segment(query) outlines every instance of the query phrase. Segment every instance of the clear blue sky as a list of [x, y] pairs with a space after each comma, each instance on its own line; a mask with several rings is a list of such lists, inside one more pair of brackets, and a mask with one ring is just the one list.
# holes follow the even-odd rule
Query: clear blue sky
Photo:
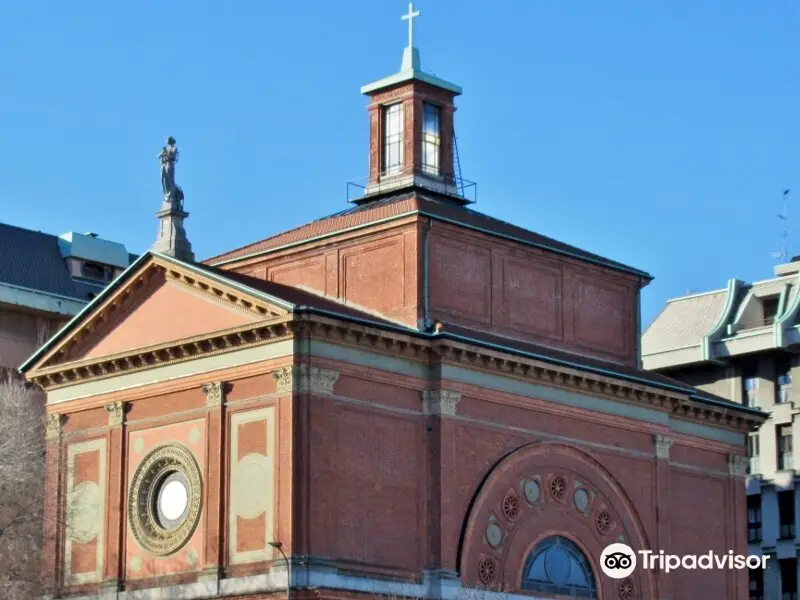
[[[800, 4], [791, 0], [526, 1], [420, 0], [415, 39], [425, 69], [463, 86], [456, 123], [464, 176], [479, 182], [479, 210], [648, 271], [656, 277], [643, 295], [643, 319], [646, 326], [670, 296], [723, 286], [731, 275], [748, 280], [769, 278], [780, 241], [781, 192], [790, 187], [790, 253], [800, 254], [800, 35]], [[345, 181], [367, 175], [367, 116], [359, 86], [398, 70], [408, 30], [399, 18], [408, 6], [403, 0], [189, 2], [84, 0], [73, 2], [28, 0], [0, 3], [0, 221], [49, 232], [94, 231], [141, 253], [154, 241], [160, 194], [158, 153], [166, 135], [176, 136], [181, 153], [176, 179], [186, 193], [187, 229], [198, 257], [205, 258], [346, 207]]]

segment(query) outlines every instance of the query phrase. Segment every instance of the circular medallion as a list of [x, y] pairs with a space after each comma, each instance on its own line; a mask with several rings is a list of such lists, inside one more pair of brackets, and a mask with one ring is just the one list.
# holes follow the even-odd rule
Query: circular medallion
[[562, 500], [566, 489], [566, 482], [564, 478], [560, 476], [556, 476], [551, 480], [550, 485], [550, 492], [552, 496], [555, 500]]
[[626, 578], [622, 580], [619, 584], [618, 591], [618, 595], [621, 600], [633, 600], [635, 596], [634, 586], [631, 579]]
[[510, 521], [515, 519], [519, 514], [520, 507], [519, 502], [517, 498], [514, 494], [510, 494], [504, 499], [503, 503], [502, 508], [504, 516]]
[[235, 493], [235, 503], [237, 515], [247, 519], [252, 519], [261, 515], [267, 508], [270, 489], [272, 484], [270, 464], [268, 458], [262, 454], [251, 453], [243, 457], [234, 469], [232, 486]]
[[200, 516], [202, 495], [200, 470], [191, 452], [182, 445], [168, 444], [154, 449], [143, 458], [132, 477], [128, 500], [129, 521], [134, 539], [146, 551], [156, 556], [166, 556], [174, 553], [187, 543], [196, 529]]
[[524, 485], [524, 493], [528, 502], [531, 504], [535, 504], [539, 500], [540, 494], [540, 487], [538, 482], [534, 480], [527, 480]]
[[72, 513], [69, 520], [68, 534], [71, 539], [79, 543], [89, 543], [97, 537], [100, 527], [100, 514], [101, 496], [99, 487], [96, 482], [84, 481], [74, 487], [70, 494], [69, 504], [72, 508]]
[[613, 524], [612, 518], [609, 512], [605, 510], [601, 510], [596, 517], [596, 526], [599, 533], [606, 535], [610, 530]]
[[480, 581], [485, 585], [489, 585], [493, 583], [496, 575], [496, 566], [493, 559], [486, 557], [479, 562], [478, 568]]
[[588, 507], [589, 501], [589, 496], [587, 492], [584, 488], [578, 488], [574, 493], [574, 502], [577, 509], [581, 512], [586, 512]]
[[487, 526], [486, 533], [486, 537], [487, 541], [490, 545], [494, 547], [498, 547], [501, 543], [503, 538], [503, 533], [501, 527], [496, 523], [492, 522]]

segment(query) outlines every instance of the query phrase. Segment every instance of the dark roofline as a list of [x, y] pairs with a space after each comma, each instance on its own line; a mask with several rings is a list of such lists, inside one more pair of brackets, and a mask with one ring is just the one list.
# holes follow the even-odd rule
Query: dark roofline
[[[653, 281], [653, 276], [646, 272], [590, 253], [583, 253], [577, 248], [564, 244], [565, 248], [561, 248], [542, 242], [536, 242], [512, 235], [486, 229], [455, 218], [447, 217], [425, 209], [417, 209], [357, 225], [334, 230], [333, 231], [246, 254], [217, 261], [215, 256], [205, 260], [211, 266], [219, 266], [264, 255], [308, 243], [329, 238], [345, 233], [371, 227], [377, 224], [389, 222], [413, 215], [419, 215], [445, 223], [452, 224], [490, 236], [515, 242], [604, 267], [610, 269], [635, 275], [648, 282]], [[501, 223], [505, 222], [476, 211], [472, 213]], [[335, 213], [315, 222], [337, 217], [341, 213]], [[248, 245], [258, 244], [271, 238], [266, 238]], [[303, 225], [293, 229], [301, 229], [307, 225]], [[286, 232], [282, 232], [275, 235], [281, 235]], [[544, 236], [539, 236], [548, 239]]]
[[202, 273], [231, 286], [268, 299], [286, 308], [293, 314], [313, 314], [378, 328], [428, 340], [442, 339], [474, 345], [561, 366], [611, 377], [660, 389], [669, 390], [687, 394], [691, 399], [711, 405], [728, 408], [756, 416], [767, 417], [762, 411], [734, 403], [712, 395], [703, 393], [696, 389], [677, 382], [673, 384], [632, 375], [615, 370], [612, 364], [605, 368], [564, 359], [545, 354], [512, 347], [446, 331], [437, 333], [421, 331], [407, 327], [373, 319], [369, 316], [361, 317], [306, 305], [297, 305], [226, 277], [217, 271], [200, 264], [184, 262], [169, 256], [149, 251], [142, 255], [73, 318], [56, 334], [19, 367], [19, 372], [24, 373], [42, 356], [67, 335], [83, 316], [119, 288], [148, 257], [155, 256]]

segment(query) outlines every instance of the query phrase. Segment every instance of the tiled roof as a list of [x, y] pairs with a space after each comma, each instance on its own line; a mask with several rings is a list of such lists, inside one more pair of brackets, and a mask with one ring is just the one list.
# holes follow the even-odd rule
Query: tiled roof
[[626, 265], [580, 249], [465, 207], [457, 205], [433, 193], [407, 192], [382, 198], [341, 211], [307, 224], [217, 256], [204, 260], [209, 264], [218, 264], [269, 251], [288, 244], [298, 243], [324, 235], [328, 235], [356, 226], [365, 226], [380, 220], [399, 217], [406, 214], [421, 214], [493, 235], [514, 239], [520, 242], [616, 269], [636, 274], [648, 279], [652, 278], [647, 273]]
[[700, 344], [703, 337], [711, 331], [721, 316], [727, 300], [727, 290], [719, 290], [713, 292], [679, 298], [670, 301], [642, 335], [642, 353], [648, 355]]
[[87, 299], [82, 290], [77, 290], [61, 255], [57, 236], [0, 223], [0, 283], [3, 283], [79, 299]]

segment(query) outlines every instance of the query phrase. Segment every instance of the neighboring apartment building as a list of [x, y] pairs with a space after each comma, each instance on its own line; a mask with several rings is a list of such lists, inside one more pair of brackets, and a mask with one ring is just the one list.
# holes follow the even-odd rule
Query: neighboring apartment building
[[57, 236], [0, 223], [0, 371], [14, 370], [55, 332], [76, 314], [135, 259], [122, 244], [102, 239], [93, 233], [83, 234], [72, 232]]
[[671, 299], [642, 336], [643, 367], [689, 383], [703, 390], [764, 411], [770, 415], [757, 432], [751, 434], [749, 442], [750, 467], [747, 479], [748, 539], [750, 552], [770, 555], [767, 571], [751, 571], [750, 599], [797, 600], [800, 575], [797, 556], [800, 543], [796, 522], [800, 509], [797, 467], [793, 455], [794, 440], [800, 435], [800, 385], [792, 387], [793, 378], [800, 380], [800, 317], [800, 257], [795, 257], [790, 263], [776, 266], [774, 278], [747, 284], [733, 278], [724, 289]]

